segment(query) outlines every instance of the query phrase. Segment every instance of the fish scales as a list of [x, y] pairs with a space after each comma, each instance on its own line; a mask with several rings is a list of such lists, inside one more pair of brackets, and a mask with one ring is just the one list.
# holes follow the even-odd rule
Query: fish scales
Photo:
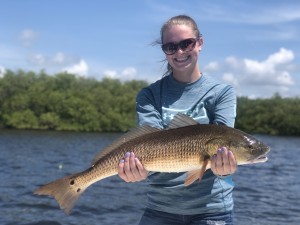
[[[197, 129], [192, 130], [184, 127], [179, 129], [173, 130], [166, 130], [161, 133], [153, 133], [145, 136], [145, 137], [132, 141], [133, 143], [128, 146], [127, 145], [123, 151], [122, 150], [119, 158], [123, 156], [125, 152], [129, 149], [134, 149], [135, 154], [140, 160], [146, 169], [151, 171], [170, 172], [178, 172], [185, 171], [186, 164], [190, 164], [189, 160], [191, 156], [200, 158], [201, 152], [203, 153], [206, 151], [201, 151], [201, 142], [199, 138], [199, 129], [198, 134], [196, 133]], [[198, 166], [199, 168], [199, 161]]]
[[117, 166], [119, 162], [130, 149], [134, 149], [135, 155], [141, 162], [146, 169], [150, 171], [169, 172], [181, 172], [186, 171], [194, 165], [195, 168], [199, 168], [200, 164], [201, 153], [206, 153], [203, 149], [204, 144], [199, 138], [202, 132], [199, 132], [199, 129], [188, 129], [184, 127], [176, 130], [165, 130], [163, 134], [159, 133], [152, 133], [125, 143], [101, 159], [96, 162], [93, 168], [97, 176], [92, 175], [93, 179], [104, 179], [99, 175], [102, 174], [103, 178], [117, 174]]

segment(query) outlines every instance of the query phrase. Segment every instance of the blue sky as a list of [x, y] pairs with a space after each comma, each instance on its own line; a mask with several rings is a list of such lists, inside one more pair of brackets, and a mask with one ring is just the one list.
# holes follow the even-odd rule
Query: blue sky
[[159, 38], [160, 29], [163, 23], [171, 17], [180, 14], [187, 14], [195, 19], [204, 38], [204, 46], [199, 58], [200, 70], [223, 82], [233, 85], [240, 96], [257, 97], [270, 97], [276, 92], [284, 96], [300, 96], [300, 1], [294, 0], [251, 0], [191, 0], [187, 1], [177, 0], [129, 0], [125, 1], [115, 0], [106, 1], [62, 0], [41, 1], [35, 0], [9, 0], [1, 2], [0, 37], [0, 77], [4, 74], [6, 69], [15, 70], [19, 69], [39, 71], [43, 69], [50, 74], [67, 71], [83, 76], [101, 79], [106, 76], [125, 80], [140, 79], [152, 82], [160, 78], [165, 70], [163, 62], [164, 56], [159, 46], [151, 46], [152, 42]]

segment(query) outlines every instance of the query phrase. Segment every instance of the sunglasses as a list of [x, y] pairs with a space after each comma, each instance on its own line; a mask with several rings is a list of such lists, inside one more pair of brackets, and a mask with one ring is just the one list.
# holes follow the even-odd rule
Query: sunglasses
[[168, 55], [172, 55], [176, 53], [177, 52], [179, 48], [184, 52], [188, 52], [193, 50], [195, 47], [197, 40], [198, 39], [193, 38], [190, 38], [183, 40], [178, 43], [174, 43], [172, 42], [164, 44], [161, 47], [164, 53]]

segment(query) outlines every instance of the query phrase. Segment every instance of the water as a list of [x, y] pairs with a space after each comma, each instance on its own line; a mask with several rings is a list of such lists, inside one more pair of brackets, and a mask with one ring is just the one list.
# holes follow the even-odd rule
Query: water
[[[130, 184], [122, 182], [117, 176], [109, 178], [95, 184], [84, 193], [77, 203], [70, 216], [66, 216], [59, 208], [55, 200], [46, 197], [34, 196], [33, 191], [40, 185], [74, 172], [88, 168], [94, 155], [101, 149], [117, 138], [120, 134], [73, 133], [63, 132], [12, 131], [5, 130], [0, 132], [0, 225], [53, 225], [66, 224], [75, 225], [136, 224], [140, 218], [145, 204], [147, 187], [145, 182]], [[300, 138], [286, 137], [256, 136], [272, 147], [272, 151], [269, 156], [270, 160], [266, 163], [239, 167], [238, 171], [234, 178], [236, 185], [234, 193], [236, 225], [293, 225], [300, 224], [300, 188], [299, 173], [300, 157], [296, 154], [300, 152]]]

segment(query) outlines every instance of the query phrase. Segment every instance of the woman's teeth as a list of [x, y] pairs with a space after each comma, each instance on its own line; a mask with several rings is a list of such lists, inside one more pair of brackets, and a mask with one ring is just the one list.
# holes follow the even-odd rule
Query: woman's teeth
[[185, 56], [187, 57], [177, 58], [174, 59], [178, 62], [184, 62], [188, 60], [189, 56]]

